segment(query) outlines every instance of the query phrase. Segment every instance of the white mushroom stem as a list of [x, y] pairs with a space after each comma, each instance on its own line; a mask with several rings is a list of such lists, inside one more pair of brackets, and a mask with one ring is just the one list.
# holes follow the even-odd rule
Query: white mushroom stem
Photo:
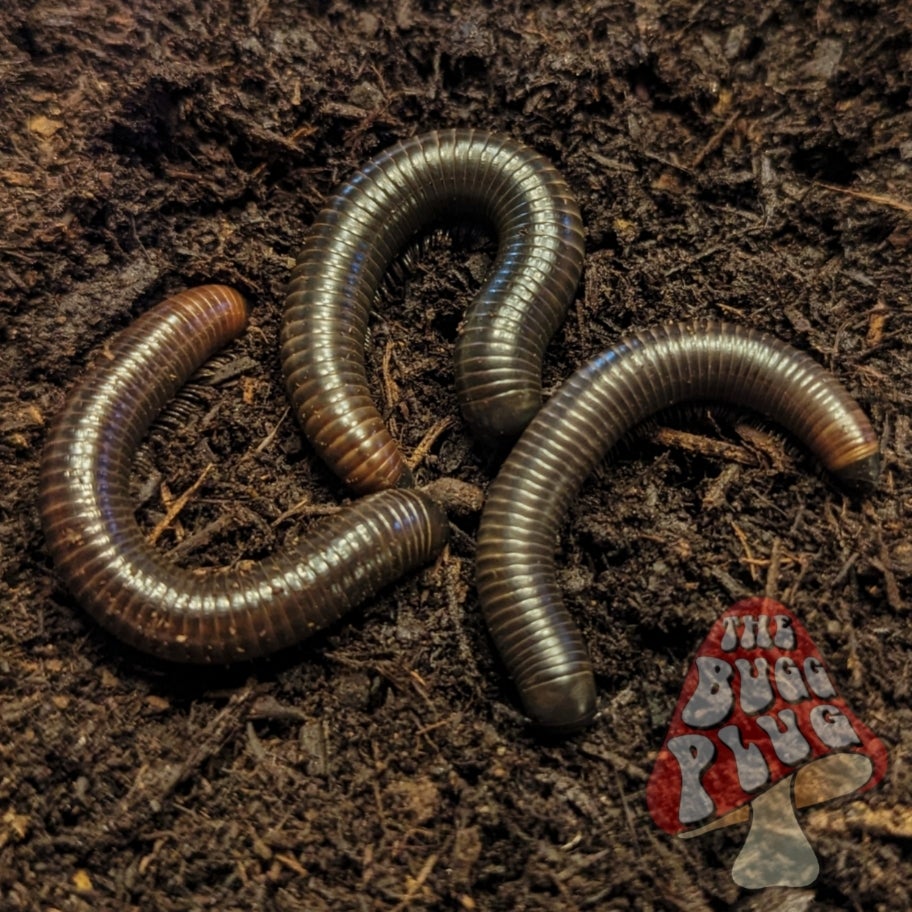
[[751, 805], [751, 825], [746, 841], [734, 863], [732, 871], [733, 880], [740, 886], [751, 889], [760, 889], [770, 886], [806, 886], [815, 880], [819, 871], [819, 865], [813, 849], [804, 834], [796, 818], [792, 795], [792, 777], [787, 777], [754, 799]]
[[815, 880], [819, 871], [818, 861], [796, 818], [795, 809], [816, 805], [850, 793], [863, 787], [873, 775], [874, 765], [868, 757], [860, 753], [847, 752], [827, 755], [799, 769], [754, 798], [750, 804], [742, 806], [700, 828], [680, 833], [679, 837], [688, 839], [750, 819], [750, 831], [733, 867], [732, 878], [740, 887], [760, 889], [771, 886], [807, 886]]

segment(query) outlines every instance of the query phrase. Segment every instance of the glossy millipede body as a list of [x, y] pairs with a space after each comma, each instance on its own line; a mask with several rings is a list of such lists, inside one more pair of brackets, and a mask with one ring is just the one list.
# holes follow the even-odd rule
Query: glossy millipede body
[[307, 437], [330, 467], [356, 493], [412, 484], [410, 470], [371, 398], [366, 378], [364, 345], [370, 306], [386, 271], [398, 253], [424, 231], [446, 221], [469, 218], [491, 225], [499, 243], [496, 261], [484, 285], [468, 309], [455, 354], [457, 396], [468, 425], [480, 439], [514, 439], [540, 407], [542, 353], [563, 318], [579, 282], [584, 250], [582, 224], [577, 206], [564, 180], [542, 155], [510, 139], [471, 129], [456, 129], [426, 134], [403, 142], [377, 156], [340, 187], [312, 226], [289, 285], [282, 331], [282, 362], [289, 396]]
[[40, 478], [39, 509], [48, 546], [58, 573], [74, 596], [99, 623], [132, 646], [168, 659], [193, 662], [225, 662], [252, 658], [292, 645], [332, 622], [390, 582], [431, 559], [443, 547], [449, 526], [441, 509], [419, 491], [386, 491], [363, 499], [313, 527], [300, 547], [258, 562], [249, 569], [210, 569], [201, 575], [174, 565], [147, 543], [133, 515], [127, 487], [133, 453], [155, 416], [206, 359], [241, 331], [247, 322], [247, 306], [239, 293], [223, 286], [202, 286], [178, 294], [152, 309], [120, 334], [94, 368], [74, 390], [54, 424], [44, 450]]
[[755, 331], [719, 323], [699, 325], [670, 325], [632, 335], [588, 363], [569, 378], [534, 418], [503, 465], [487, 496], [480, 525], [477, 553], [477, 584], [482, 608], [491, 634], [531, 719], [542, 726], [569, 731], [586, 725], [596, 713], [595, 683], [586, 645], [564, 604], [556, 580], [555, 547], [562, 520], [586, 478], [615, 442], [636, 424], [665, 407], [689, 400], [716, 400], [761, 411], [793, 433], [841, 480], [852, 485], [874, 485], [879, 467], [878, 442], [868, 419], [841, 384], [811, 358], [780, 341]]

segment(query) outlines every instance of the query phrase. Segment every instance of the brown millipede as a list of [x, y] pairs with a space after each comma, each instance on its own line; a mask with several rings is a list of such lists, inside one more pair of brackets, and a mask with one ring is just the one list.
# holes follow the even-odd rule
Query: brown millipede
[[289, 396], [307, 437], [330, 467], [356, 493], [411, 484], [411, 473], [371, 398], [366, 376], [364, 347], [370, 306], [392, 260], [416, 235], [440, 222], [467, 217], [491, 225], [499, 243], [496, 261], [484, 285], [469, 307], [455, 353], [457, 397], [468, 425], [479, 439], [514, 439], [541, 405], [541, 364], [544, 350], [563, 318], [579, 282], [584, 250], [582, 225], [578, 208], [563, 178], [542, 155], [508, 138], [472, 129], [451, 129], [411, 138], [378, 155], [341, 186], [312, 225], [290, 281], [282, 330], [282, 362]]
[[113, 341], [87, 376], [74, 389], [52, 427], [42, 455], [39, 507], [47, 543], [59, 576], [82, 606], [104, 627], [137, 648], [168, 659], [193, 662], [224, 662], [253, 658], [294, 644], [329, 624], [374, 593], [435, 556], [445, 544], [448, 528], [444, 512], [421, 491], [385, 491], [358, 501], [310, 529], [307, 540], [294, 549], [263, 560], [246, 569], [210, 569], [201, 575], [174, 565], [147, 543], [134, 517], [127, 490], [133, 453], [155, 416], [202, 363], [245, 328], [248, 308], [240, 294], [224, 286], [200, 286], [169, 298], [136, 320]]
[[586, 478], [615, 442], [632, 427], [663, 408], [688, 400], [716, 400], [761, 411], [801, 439], [829, 470], [845, 483], [873, 486], [879, 470], [878, 442], [867, 417], [840, 383], [809, 356], [780, 341], [756, 331], [719, 323], [698, 325], [669, 325], [632, 335], [583, 366], [564, 383], [527, 427], [491, 486], [482, 514], [477, 547], [477, 585], [483, 613], [497, 648], [532, 720], [548, 728], [571, 730], [587, 725], [596, 712], [595, 684], [587, 648], [565, 606], [556, 580], [555, 547], [562, 520]]

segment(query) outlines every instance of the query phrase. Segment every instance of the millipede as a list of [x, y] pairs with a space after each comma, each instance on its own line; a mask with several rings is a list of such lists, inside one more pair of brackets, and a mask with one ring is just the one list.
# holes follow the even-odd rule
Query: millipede
[[703, 324], [671, 324], [630, 335], [577, 370], [542, 407], [508, 456], [489, 490], [482, 514], [477, 546], [477, 587], [487, 626], [530, 719], [544, 728], [572, 731], [590, 723], [597, 711], [595, 680], [586, 644], [564, 603], [556, 577], [555, 548], [563, 517], [591, 471], [624, 434], [655, 412], [689, 400], [717, 401], [762, 412], [796, 436], [837, 479], [850, 486], [872, 487], [879, 472], [878, 440], [868, 418], [839, 381], [808, 355], [775, 338], [748, 328], [712, 322]]
[[427, 133], [397, 144], [372, 159], [337, 190], [311, 226], [289, 283], [281, 335], [281, 357], [289, 398], [307, 437], [330, 468], [356, 494], [412, 484], [412, 476], [399, 445], [391, 436], [371, 396], [366, 377], [365, 343], [370, 307], [392, 261], [421, 233], [448, 222], [471, 219], [491, 228], [498, 244], [496, 259], [484, 283], [468, 308], [454, 353], [457, 397], [468, 427], [481, 442], [513, 442], [541, 405], [541, 370], [543, 354], [575, 294], [583, 263], [584, 235], [578, 207], [564, 179], [543, 155], [509, 138], [470, 128]]
[[132, 646], [165, 659], [188, 662], [230, 662], [255, 658], [298, 643], [439, 553], [447, 539], [448, 525], [443, 509], [419, 490], [386, 490], [360, 499], [312, 526], [298, 546], [255, 562], [247, 569], [212, 568], [201, 574], [174, 564], [147, 542], [136, 520], [128, 489], [133, 454], [155, 417], [201, 364], [245, 328], [249, 314], [244, 298], [230, 287], [210, 285], [182, 291], [149, 310], [119, 334], [72, 392], [53, 424], [43, 451], [39, 485], [39, 510], [47, 544], [58, 574], [74, 597], [101, 626]]

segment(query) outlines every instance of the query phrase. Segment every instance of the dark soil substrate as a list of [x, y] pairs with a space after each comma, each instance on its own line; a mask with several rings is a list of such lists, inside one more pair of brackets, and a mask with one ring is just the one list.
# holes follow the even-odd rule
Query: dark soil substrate
[[[12, 1], [0, 13], [0, 338], [3, 348], [0, 388], [0, 645], [0, 909], [273, 910], [912, 909], [912, 733], [909, 612], [912, 607], [912, 307], [909, 296], [912, 235], [912, 14], [906, 2], [840, 2], [426, 2]], [[625, 332], [669, 319], [721, 317], [776, 333], [829, 366], [864, 404], [880, 433], [885, 464], [878, 493], [866, 500], [846, 498], [793, 442], [758, 420], [689, 413], [641, 432], [590, 480], [567, 522], [558, 554], [566, 597], [592, 649], [603, 715], [585, 735], [547, 744], [527, 728], [480, 620], [472, 573], [477, 510], [453, 513], [454, 540], [442, 560], [376, 598], [352, 619], [289, 654], [233, 671], [175, 669], [134, 654], [101, 632], [54, 582], [35, 511], [38, 457], [48, 421], [107, 338], [172, 291], [211, 280], [238, 286], [255, 305], [252, 327], [159, 423], [136, 460], [137, 516], [150, 529], [211, 462], [214, 467], [159, 543], [188, 567], [257, 558], [305, 531], [310, 514], [344, 497], [287, 416], [276, 337], [290, 262], [312, 217], [335, 183], [396, 138], [451, 124], [504, 131], [552, 157], [579, 198], [588, 235], [585, 276], [568, 319], [547, 351], [547, 389]], [[729, 875], [745, 825], [684, 842], [658, 831], [646, 810], [645, 783], [693, 653], [722, 609], [745, 593], [776, 595], [803, 618], [851, 707], [888, 745], [891, 770], [877, 790], [800, 814], [821, 863], [820, 879], [808, 889], [739, 891]], [[490, 261], [491, 246], [440, 244], [377, 306], [369, 362], [378, 390], [385, 357], [398, 394], [388, 420], [409, 454], [441, 419], [452, 418], [418, 469], [422, 482], [451, 477], [484, 490], [493, 470], [465, 432], [453, 400], [451, 352], [464, 306]], [[697, 432], [698, 448], [674, 430]]]

